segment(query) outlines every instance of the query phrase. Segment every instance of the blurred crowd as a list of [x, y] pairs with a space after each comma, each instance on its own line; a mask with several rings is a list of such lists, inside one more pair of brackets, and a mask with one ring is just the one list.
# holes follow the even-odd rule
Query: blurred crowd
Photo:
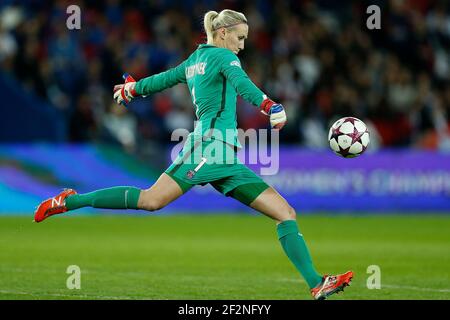
[[[408, 147], [450, 150], [450, 8], [446, 1], [430, 0], [354, 1], [272, 1], [268, 0], [246, 1], [189, 1], [123, 1], [115, 0], [91, 1], [29, 1], [3, 1], [0, 5], [0, 63], [2, 71], [14, 75], [27, 91], [47, 100], [53, 107], [62, 110], [69, 127], [68, 141], [114, 141], [133, 151], [146, 143], [167, 143], [173, 130], [181, 127], [192, 131], [194, 118], [193, 108], [187, 88], [181, 85], [149, 97], [136, 99], [127, 109], [114, 103], [112, 99], [112, 86], [122, 82], [121, 76], [126, 70], [137, 79], [161, 72], [180, 63], [201, 43], [205, 42], [202, 19], [207, 10], [233, 9], [243, 12], [249, 20], [249, 34], [245, 50], [239, 54], [243, 67], [255, 83], [273, 99], [284, 104], [288, 114], [288, 124], [280, 135], [283, 142], [320, 148], [327, 147], [328, 127], [342, 116], [355, 116], [366, 122], [371, 129], [373, 147]], [[267, 128], [267, 118], [246, 101], [238, 99], [238, 120], [240, 128]], [[69, 30], [66, 25], [67, 7], [74, 4], [81, 8], [81, 29]], [[368, 29], [366, 23], [370, 15], [365, 9], [373, 3], [381, 8], [381, 29]]]

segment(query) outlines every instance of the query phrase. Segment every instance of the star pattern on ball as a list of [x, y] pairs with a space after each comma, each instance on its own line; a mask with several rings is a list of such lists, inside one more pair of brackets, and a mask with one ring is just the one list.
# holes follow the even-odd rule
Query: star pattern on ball
[[364, 134], [369, 134], [367, 127], [361, 120], [353, 117], [348, 117], [337, 120], [331, 127], [329, 137], [330, 145], [335, 153], [343, 157], [348, 158], [359, 156], [362, 153], [367, 149], [368, 143], [367, 141], [368, 135], [365, 139], [365, 143], [363, 143], [362, 138]]

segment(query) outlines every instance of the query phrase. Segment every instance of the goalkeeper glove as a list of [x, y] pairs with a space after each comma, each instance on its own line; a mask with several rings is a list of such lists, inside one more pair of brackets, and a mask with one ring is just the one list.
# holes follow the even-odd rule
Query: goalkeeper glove
[[276, 103], [270, 99], [266, 98], [261, 104], [260, 108], [262, 113], [263, 113], [269, 116], [270, 120], [271, 128], [278, 129], [276, 130], [281, 130], [284, 126], [286, 124], [287, 120], [286, 114], [284, 108], [281, 104], [277, 103]]
[[126, 73], [123, 76], [125, 83], [119, 85], [115, 85], [113, 90], [114, 92], [114, 100], [119, 104], [121, 104], [125, 106], [134, 98], [138, 96], [135, 89], [136, 82], [133, 78], [133, 77]]

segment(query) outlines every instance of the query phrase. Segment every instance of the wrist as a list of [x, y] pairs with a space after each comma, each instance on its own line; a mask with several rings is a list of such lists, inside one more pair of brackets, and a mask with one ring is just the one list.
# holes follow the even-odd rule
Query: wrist
[[141, 96], [142, 94], [142, 89], [140, 85], [139, 86], [139, 82], [135, 82], [133, 87], [134, 91], [133, 92], [134, 96]]
[[265, 113], [269, 115], [270, 114], [270, 110], [272, 106], [276, 104], [274, 101], [268, 98], [267, 98], [261, 103], [260, 108], [260, 110]]
[[133, 82], [130, 87], [130, 94], [134, 97], [138, 96], [138, 95], [136, 91], [136, 82]]
[[125, 96], [129, 96], [133, 98], [138, 96], [138, 95], [136, 91], [136, 87], [135, 82], [131, 82], [129, 83], [125, 83], [124, 87], [123, 88], [124, 94]]

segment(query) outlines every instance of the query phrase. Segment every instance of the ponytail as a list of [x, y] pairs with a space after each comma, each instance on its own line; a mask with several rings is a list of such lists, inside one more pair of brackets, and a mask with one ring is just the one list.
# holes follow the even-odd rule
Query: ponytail
[[214, 31], [213, 22], [219, 15], [220, 14], [215, 11], [209, 11], [205, 14], [204, 19], [204, 27], [207, 37], [207, 42], [208, 44], [212, 44], [214, 36]]

